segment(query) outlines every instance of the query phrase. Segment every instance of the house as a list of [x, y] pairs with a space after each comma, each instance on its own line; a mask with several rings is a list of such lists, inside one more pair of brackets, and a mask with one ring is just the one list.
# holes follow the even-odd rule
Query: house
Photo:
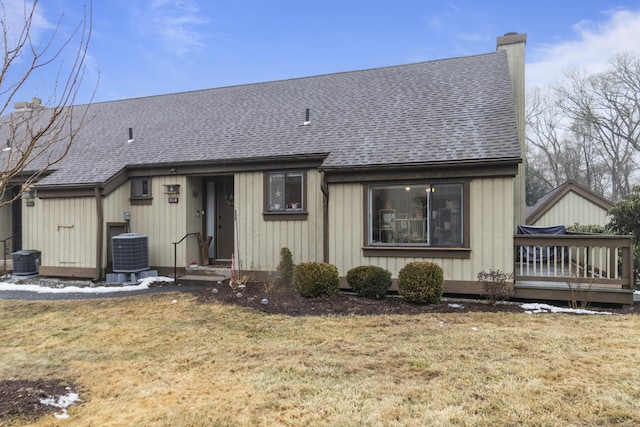
[[[323, 261], [337, 266], [344, 287], [347, 270], [360, 265], [376, 265], [390, 270], [394, 279], [405, 264], [419, 260], [435, 261], [444, 269], [446, 293], [480, 294], [477, 273], [492, 269], [515, 273], [516, 297], [566, 300], [568, 291], [557, 273], [541, 284], [541, 271], [524, 264], [516, 254], [521, 247], [559, 245], [552, 237], [515, 236], [517, 225], [525, 223], [524, 170], [524, 34], [509, 33], [497, 38], [497, 51], [483, 54], [365, 70], [92, 104], [88, 116], [66, 156], [30, 186], [21, 199], [0, 210], [0, 232], [12, 237], [12, 248], [40, 251], [40, 275], [102, 279], [114, 270], [112, 244], [123, 232], [145, 237], [150, 267], [168, 275], [178, 270], [183, 273], [192, 260], [229, 263], [232, 256], [243, 273], [258, 278], [276, 271], [281, 247], [290, 248], [294, 262]], [[630, 240], [609, 236], [601, 243], [596, 236], [564, 243], [585, 248], [595, 243], [606, 248], [606, 266], [594, 266], [574, 253], [568, 259], [577, 262], [581, 274], [607, 273], [605, 302], [632, 302]], [[8, 122], [31, 112], [27, 109], [1, 118], [0, 138], [10, 139]], [[211, 245], [203, 248], [198, 236], [211, 236]], [[17, 191], [20, 181], [14, 181], [5, 196]], [[1, 150], [0, 163], [4, 165], [10, 151]], [[72, 106], [82, 113], [88, 106]]]
[[569, 227], [575, 224], [586, 225], [596, 225], [605, 226], [609, 221], [606, 213], [614, 206], [610, 201], [598, 195], [587, 188], [573, 181], [569, 180], [551, 191], [538, 200], [535, 205], [527, 208], [526, 224], [534, 226], [545, 226], [562, 225]]
[[[0, 211], [3, 234], [13, 233], [13, 248], [40, 251], [40, 275], [102, 279], [113, 270], [113, 237], [129, 232], [146, 237], [150, 267], [164, 274], [185, 270], [191, 260], [228, 262], [233, 256], [242, 272], [258, 278], [276, 270], [281, 248], [290, 248], [294, 262], [323, 261], [336, 265], [344, 286], [347, 270], [360, 265], [377, 265], [390, 270], [394, 279], [405, 264], [418, 260], [436, 261], [444, 270], [446, 293], [478, 294], [477, 273], [491, 269], [513, 272], [516, 248], [523, 244], [513, 237], [517, 226], [525, 221], [523, 153], [524, 149], [524, 34], [509, 33], [497, 39], [497, 51], [477, 55], [357, 71], [92, 104], [68, 154], [35, 182], [23, 198]], [[7, 122], [23, 111], [1, 118], [0, 138], [9, 138]], [[198, 234], [212, 239], [202, 258]], [[7, 151], [1, 151], [0, 161], [5, 162]]]

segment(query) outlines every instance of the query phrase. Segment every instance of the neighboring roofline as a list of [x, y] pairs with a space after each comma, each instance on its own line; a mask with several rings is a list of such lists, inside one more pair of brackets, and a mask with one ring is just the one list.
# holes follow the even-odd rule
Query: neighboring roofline
[[127, 164], [125, 169], [130, 170], [156, 168], [194, 168], [206, 166], [210, 167], [214, 167], [222, 165], [240, 168], [237, 170], [244, 170], [256, 168], [256, 166], [260, 166], [269, 165], [275, 162], [312, 162], [319, 165], [329, 154], [327, 153], [308, 153], [304, 154], [300, 154], [276, 156], [269, 156], [245, 158], [232, 158], [190, 161], [162, 162], [143, 164]]
[[83, 197], [95, 197], [95, 187], [100, 188], [102, 196], [106, 196], [132, 177], [167, 176], [176, 174], [183, 176], [197, 176], [231, 174], [236, 172], [259, 171], [263, 170], [319, 167], [328, 154], [322, 153], [255, 158], [247, 159], [229, 159], [210, 161], [205, 161], [139, 164], [128, 165], [113, 175], [104, 182], [96, 182], [65, 184], [35, 184], [34, 188], [38, 191], [38, 198]]
[[439, 179], [454, 176], [461, 178], [484, 176], [515, 176], [521, 159], [499, 159], [479, 161], [443, 162], [435, 163], [370, 165], [358, 167], [322, 167], [321, 163], [327, 157], [326, 152], [301, 155], [265, 157], [249, 159], [230, 159], [210, 161], [140, 164], [130, 165], [114, 174], [106, 182], [97, 182], [66, 184], [35, 185], [39, 198], [82, 197], [95, 197], [95, 187], [100, 188], [102, 196], [106, 196], [132, 177], [153, 176], [166, 176], [174, 174], [185, 176], [198, 176], [228, 174], [239, 172], [300, 168], [316, 168], [327, 175], [327, 182], [343, 182], [394, 179], [416, 179], [420, 178]]
[[571, 180], [570, 180], [548, 193], [548, 196], [546, 200], [538, 206], [534, 204], [534, 209], [526, 218], [526, 224], [532, 224], [539, 220], [543, 216], [560, 200], [569, 192], [573, 192], [586, 199], [596, 205], [607, 211], [613, 207], [613, 203], [583, 186]]
[[453, 177], [462, 179], [466, 178], [487, 177], [515, 177], [518, 172], [518, 165], [522, 162], [521, 159], [497, 159], [492, 161], [471, 161], [412, 164], [400, 164], [378, 165], [349, 168], [345, 167], [337, 168], [320, 168], [320, 172], [325, 172], [327, 183], [350, 182], [362, 182], [425, 179], [449, 179]]
[[322, 166], [320, 170], [328, 172], [342, 171], [363, 170], [371, 169], [375, 170], [386, 169], [409, 168], [440, 167], [445, 167], [465, 165], [485, 165], [485, 166], [505, 163], [516, 164], [522, 163], [522, 159], [513, 157], [504, 158], [486, 159], [478, 160], [472, 159], [456, 161], [446, 160], [448, 161], [428, 162], [420, 162], [375, 164], [357, 165], [335, 166]]

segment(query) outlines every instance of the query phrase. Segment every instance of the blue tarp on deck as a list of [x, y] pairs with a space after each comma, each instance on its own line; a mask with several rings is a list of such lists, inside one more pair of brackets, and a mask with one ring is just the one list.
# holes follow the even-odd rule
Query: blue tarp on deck
[[[537, 261], [538, 262], [556, 259], [562, 256], [562, 247], [551, 247], [550, 251], [547, 246], [528, 246], [521, 249], [518, 246], [516, 255], [517, 261], [521, 261], [521, 253], [523, 258], [522, 261], [529, 262]], [[533, 235], [566, 235], [566, 228], [564, 225], [550, 226], [536, 226], [518, 225], [518, 234]]]

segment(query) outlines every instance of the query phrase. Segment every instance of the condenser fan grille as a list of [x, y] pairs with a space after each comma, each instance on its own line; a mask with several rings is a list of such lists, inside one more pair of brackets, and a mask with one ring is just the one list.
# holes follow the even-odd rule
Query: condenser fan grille
[[148, 236], [135, 233], [125, 233], [112, 237], [112, 250], [113, 272], [132, 273], [149, 270], [148, 241]]

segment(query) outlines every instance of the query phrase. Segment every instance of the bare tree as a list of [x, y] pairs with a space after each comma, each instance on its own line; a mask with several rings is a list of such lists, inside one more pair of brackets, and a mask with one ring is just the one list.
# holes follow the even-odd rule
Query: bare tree
[[528, 175], [534, 182], [526, 184], [533, 190], [544, 186], [553, 188], [568, 180], [576, 181], [597, 193], [617, 201], [627, 196], [632, 189], [640, 145], [640, 59], [629, 55], [618, 55], [610, 61], [611, 66], [604, 72], [590, 75], [583, 71], [569, 70], [562, 85], [544, 90], [536, 89], [528, 94], [526, 115], [527, 123], [527, 162], [534, 167], [534, 172]]
[[557, 89], [566, 115], [580, 125], [574, 129], [584, 137], [593, 138], [597, 148], [609, 167], [608, 173], [611, 179], [611, 198], [615, 201], [626, 197], [631, 190], [630, 177], [635, 166], [635, 157], [640, 147], [640, 59], [627, 55], [617, 55], [611, 62], [612, 68], [602, 73], [591, 75], [571, 70], [567, 75], [567, 85]]
[[543, 181], [543, 186], [553, 189], [566, 179], [560, 160], [563, 147], [560, 136], [561, 132], [560, 122], [563, 116], [559, 110], [556, 102], [553, 98], [553, 93], [536, 88], [528, 93], [525, 116], [527, 130], [526, 137], [528, 160], [529, 166], [534, 168], [538, 172], [534, 176]]
[[[537, 88], [528, 93], [527, 105], [525, 114], [527, 127], [526, 137], [527, 149], [527, 167], [528, 171], [527, 186], [527, 194], [533, 196], [527, 203], [532, 204], [543, 194], [569, 180], [579, 183], [601, 194], [606, 185], [603, 181], [607, 181], [607, 177], [602, 173], [603, 159], [599, 152], [594, 152], [594, 144], [587, 132], [578, 132], [578, 123], [569, 119], [563, 110], [556, 91], [550, 89], [544, 90]], [[544, 193], [540, 194], [545, 189]]]
[[[36, 181], [51, 170], [64, 158], [86, 119], [89, 103], [81, 107], [74, 107], [85, 70], [85, 64], [92, 26], [92, 4], [84, 6], [83, 18], [69, 36], [61, 36], [61, 18], [51, 35], [42, 43], [37, 41], [35, 30], [38, 7], [38, 0], [24, 1], [23, 18], [17, 25], [8, 17], [5, 2], [0, 0], [2, 36], [4, 59], [0, 67], [0, 164], [0, 207], [15, 201]], [[48, 99], [33, 98], [31, 102], [15, 102], [27, 83], [41, 72], [54, 69], [56, 85]], [[65, 62], [67, 52], [71, 53], [71, 61]], [[9, 111], [12, 105], [16, 111]]]

